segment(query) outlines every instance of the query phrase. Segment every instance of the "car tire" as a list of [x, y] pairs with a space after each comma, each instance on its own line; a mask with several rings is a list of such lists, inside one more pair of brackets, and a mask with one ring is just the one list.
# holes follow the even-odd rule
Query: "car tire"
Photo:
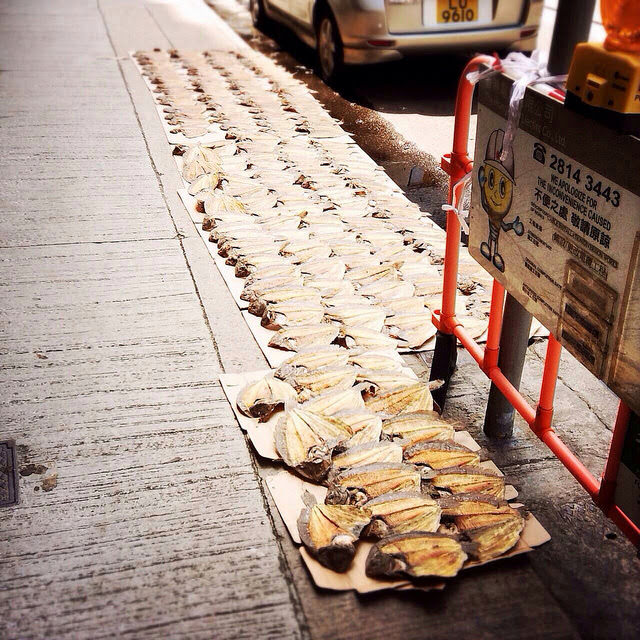
[[316, 25], [316, 52], [318, 72], [322, 79], [329, 85], [335, 85], [342, 75], [344, 63], [342, 42], [337, 24], [333, 15], [330, 10], [326, 10], [320, 13]]
[[263, 30], [268, 24], [268, 18], [265, 11], [263, 0], [250, 0], [250, 12], [253, 26], [258, 29]]

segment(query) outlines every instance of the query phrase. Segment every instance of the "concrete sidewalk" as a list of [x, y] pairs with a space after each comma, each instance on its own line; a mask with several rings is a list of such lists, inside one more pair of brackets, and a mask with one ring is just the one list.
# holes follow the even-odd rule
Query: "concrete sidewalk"
[[[46, 471], [22, 476], [20, 505], [0, 511], [0, 638], [312, 638], [317, 639], [508, 638], [635, 637], [638, 626], [637, 559], [625, 540], [604, 538], [612, 529], [558, 462], [523, 428], [511, 443], [495, 444], [482, 439], [480, 424], [488, 384], [465, 356], [450, 392], [448, 415], [462, 419], [519, 488], [523, 500], [552, 534], [553, 541], [532, 554], [472, 571], [440, 593], [380, 594], [369, 597], [316, 591], [261, 482], [271, 469], [255, 461], [216, 380], [218, 373], [265, 368], [264, 360], [177, 195], [180, 180], [152, 100], [127, 52], [147, 48], [227, 49], [246, 46], [202, 2], [100, 0], [98, 6], [79, 0], [2, 3], [0, 29], [3, 156], [0, 177], [0, 306], [4, 331], [0, 339], [3, 390], [0, 439], [16, 439], [23, 473], [46, 466]], [[576, 364], [567, 361], [558, 392], [557, 425], [594, 471], [601, 466], [612, 405], [605, 389], [596, 385], [575, 388]], [[541, 362], [535, 353], [528, 360], [524, 389], [534, 395]], [[411, 365], [423, 373], [425, 364], [414, 358]]]

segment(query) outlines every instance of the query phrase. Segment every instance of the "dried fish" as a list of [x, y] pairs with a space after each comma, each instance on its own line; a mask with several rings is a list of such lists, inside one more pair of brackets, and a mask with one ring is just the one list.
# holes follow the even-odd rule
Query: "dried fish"
[[353, 410], [360, 410], [365, 408], [360, 387], [353, 387], [342, 391], [324, 393], [304, 403], [303, 408], [306, 410], [316, 412], [325, 415], [335, 415], [341, 412]]
[[321, 300], [318, 293], [303, 286], [301, 287], [290, 287], [286, 288], [280, 287], [275, 287], [261, 292], [259, 296], [252, 300], [247, 310], [254, 315], [262, 316], [269, 304], [275, 304], [294, 301], [298, 303], [304, 302], [307, 306], [312, 305], [319, 308], [321, 307]]
[[340, 306], [327, 310], [327, 315], [330, 319], [338, 321], [346, 326], [372, 330], [372, 331], [381, 332], [385, 319], [385, 312], [370, 305], [364, 304]]
[[398, 298], [377, 302], [377, 305], [385, 309], [388, 316], [406, 313], [424, 313], [425, 309], [424, 298], [415, 295], [413, 296]]
[[440, 524], [441, 509], [437, 501], [425, 495], [415, 492], [392, 492], [377, 497], [365, 503], [365, 507], [371, 511], [372, 520], [365, 530], [365, 535], [378, 538], [382, 538], [394, 534], [416, 531], [435, 532]]
[[382, 280], [392, 282], [398, 279], [398, 275], [395, 266], [387, 264], [385, 265], [379, 265], [358, 267], [350, 269], [346, 274], [346, 278], [363, 286]]
[[382, 370], [373, 370], [359, 369], [356, 374], [358, 382], [366, 383], [366, 390], [371, 395], [375, 395], [410, 386], [415, 385], [417, 380], [415, 376], [406, 374], [401, 371], [395, 370], [388, 371]]
[[404, 460], [412, 464], [426, 465], [433, 469], [442, 469], [451, 467], [467, 465], [472, 466], [479, 464], [480, 460], [479, 455], [466, 447], [451, 441], [432, 441], [417, 443], [405, 449], [404, 454]]
[[236, 403], [241, 413], [250, 417], [256, 418], [261, 422], [267, 421], [276, 410], [283, 407], [288, 402], [294, 402], [298, 399], [296, 392], [292, 386], [287, 383], [269, 376], [265, 376], [259, 380], [245, 386], [238, 395]]
[[301, 349], [294, 355], [286, 360], [274, 373], [275, 377], [283, 379], [295, 374], [300, 371], [312, 371], [324, 367], [341, 367], [347, 364], [349, 355], [348, 351], [336, 345], [319, 346], [318, 348], [313, 346]]
[[312, 504], [302, 511], [298, 520], [298, 529], [301, 540], [309, 552], [313, 556], [324, 566], [338, 572], [344, 572], [349, 568], [355, 554], [355, 542], [359, 537], [363, 528], [369, 523], [371, 515], [368, 510], [348, 505]]
[[379, 442], [382, 429], [382, 421], [380, 417], [373, 413], [366, 410], [347, 410], [334, 414], [350, 426], [354, 434], [346, 445], [350, 447], [369, 442]]
[[201, 200], [203, 200], [215, 190], [220, 185], [221, 175], [218, 171], [207, 173], [205, 173], [196, 178], [189, 186], [188, 191], [189, 194], [196, 197]]
[[476, 560], [483, 562], [498, 557], [516, 545], [525, 524], [525, 518], [516, 510], [510, 507], [509, 510], [499, 514], [483, 514], [459, 516], [455, 518], [456, 526], [472, 544], [470, 553]]
[[403, 365], [402, 361], [389, 355], [373, 351], [365, 351], [361, 353], [355, 353], [349, 356], [349, 362], [363, 369], [371, 371], [373, 370], [398, 371], [402, 369]]
[[433, 410], [433, 401], [430, 389], [429, 384], [419, 382], [409, 386], [380, 395], [374, 396], [366, 400], [366, 406], [370, 410], [390, 416], [399, 415], [397, 414], [419, 411], [429, 411]]
[[409, 281], [383, 279], [363, 286], [359, 289], [359, 293], [366, 297], [374, 298], [379, 301], [387, 301], [395, 299], [408, 297], [414, 295], [414, 287]]
[[418, 411], [414, 412], [403, 413], [395, 417], [383, 421], [383, 433], [387, 438], [405, 440], [409, 446], [419, 442], [438, 440], [454, 440], [454, 427], [443, 419], [435, 411]]
[[303, 402], [315, 396], [331, 391], [342, 390], [351, 388], [356, 383], [356, 376], [354, 368], [350, 366], [343, 366], [341, 367], [327, 367], [311, 370], [301, 370], [290, 375], [285, 379], [297, 390], [299, 401]]
[[409, 313], [397, 314], [385, 320], [388, 335], [397, 339], [404, 345], [412, 349], [416, 349], [422, 346], [429, 340], [434, 337], [437, 331], [431, 320], [431, 315], [424, 309], [419, 313]]
[[454, 577], [464, 564], [468, 557], [459, 541], [454, 537], [442, 534], [425, 532], [410, 532], [390, 536], [380, 541], [373, 546], [366, 561], [366, 574], [372, 578], [409, 576], [418, 578], [431, 576], [444, 577]]
[[462, 493], [454, 495], [450, 495], [443, 497], [440, 501], [443, 516], [461, 516], [470, 515], [503, 513], [511, 508], [507, 501], [494, 498], [488, 495], [475, 493]]
[[324, 308], [319, 304], [306, 298], [305, 299], [267, 305], [262, 317], [261, 324], [270, 329], [276, 330], [281, 328], [319, 323], [324, 319]]
[[319, 481], [325, 476], [331, 465], [331, 454], [334, 448], [341, 443], [346, 442], [353, 434], [352, 430], [341, 420], [337, 418], [318, 414], [299, 408], [290, 408], [277, 424], [274, 435], [276, 449], [286, 464], [297, 471], [303, 476], [315, 481]]
[[363, 444], [352, 446], [345, 451], [333, 457], [332, 467], [336, 469], [353, 468], [374, 463], [401, 463], [403, 456], [402, 449], [399, 445], [389, 442], [369, 442]]
[[199, 144], [199, 143], [188, 148], [182, 157], [183, 161], [182, 175], [187, 182], [191, 182], [203, 174], [216, 171], [220, 168], [220, 158], [216, 151], [208, 147]]
[[352, 504], [360, 506], [369, 500], [383, 494], [395, 491], [419, 491], [421, 486], [421, 478], [420, 473], [414, 466], [400, 463], [374, 463], [351, 469], [346, 469], [331, 478], [327, 495], [325, 501], [329, 504]]
[[391, 338], [378, 331], [370, 329], [343, 325], [339, 329], [340, 340], [348, 349], [355, 346], [362, 347], [369, 349], [391, 349], [395, 348], [395, 341]]
[[504, 477], [492, 471], [476, 466], [461, 466], [435, 470], [423, 475], [435, 489], [441, 489], [454, 494], [463, 493], [480, 493], [504, 500], [505, 488]]
[[292, 351], [296, 351], [303, 347], [313, 345], [327, 345], [337, 338], [338, 334], [338, 328], [326, 323], [318, 323], [320, 324], [302, 325], [280, 330], [273, 335], [268, 344], [272, 347]]

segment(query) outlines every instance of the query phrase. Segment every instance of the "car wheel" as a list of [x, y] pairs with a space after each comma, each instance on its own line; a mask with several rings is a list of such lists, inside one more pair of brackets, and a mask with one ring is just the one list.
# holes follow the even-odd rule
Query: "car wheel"
[[342, 44], [339, 31], [333, 15], [328, 11], [320, 15], [316, 28], [316, 46], [318, 69], [323, 80], [328, 84], [335, 83], [339, 78], [343, 69], [343, 53]]
[[268, 20], [265, 11], [264, 7], [263, 0], [250, 0], [250, 12], [252, 20], [253, 26], [259, 29], [264, 29], [267, 24]]

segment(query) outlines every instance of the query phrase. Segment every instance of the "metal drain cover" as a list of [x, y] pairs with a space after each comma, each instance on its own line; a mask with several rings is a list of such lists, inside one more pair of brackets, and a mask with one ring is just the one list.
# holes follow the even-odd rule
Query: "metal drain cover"
[[13, 441], [0, 442], [0, 507], [5, 507], [17, 504], [18, 500], [18, 480], [15, 444]]

